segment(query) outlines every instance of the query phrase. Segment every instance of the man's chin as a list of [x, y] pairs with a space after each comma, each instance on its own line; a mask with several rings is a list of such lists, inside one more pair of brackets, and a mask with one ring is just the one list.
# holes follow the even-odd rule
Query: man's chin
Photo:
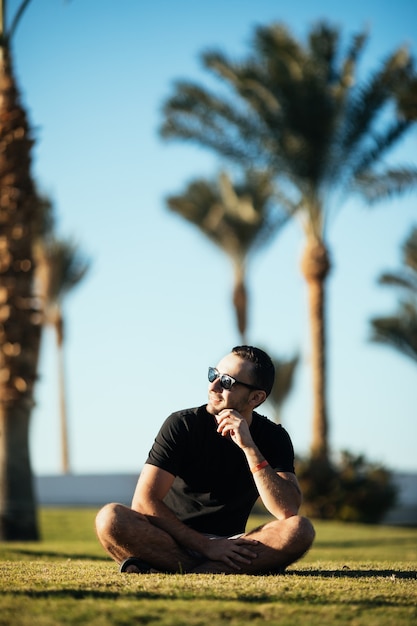
[[208, 400], [207, 408], [207, 412], [213, 415], [217, 415], [222, 409], [220, 400], [218, 401], [211, 399]]

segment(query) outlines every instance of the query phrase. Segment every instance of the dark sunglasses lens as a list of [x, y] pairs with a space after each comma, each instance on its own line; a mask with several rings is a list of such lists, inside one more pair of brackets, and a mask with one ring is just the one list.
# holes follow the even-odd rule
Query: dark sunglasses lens
[[234, 381], [233, 380], [230, 376], [226, 375], [222, 375], [220, 378], [220, 380], [222, 387], [226, 390], [230, 390], [232, 386]]
[[218, 377], [218, 373], [216, 369], [211, 367], [209, 367], [208, 372], [208, 379], [211, 383], [215, 381]]

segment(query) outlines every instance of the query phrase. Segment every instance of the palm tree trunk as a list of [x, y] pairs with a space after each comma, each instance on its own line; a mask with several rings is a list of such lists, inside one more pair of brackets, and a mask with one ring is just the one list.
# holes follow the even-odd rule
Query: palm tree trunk
[[66, 398], [65, 371], [64, 360], [64, 324], [61, 312], [55, 326], [56, 330], [57, 341], [59, 388], [60, 421], [61, 439], [61, 468], [63, 474], [70, 474], [70, 469], [69, 453], [68, 430], [67, 407]]
[[32, 407], [11, 405], [6, 406], [1, 402], [0, 410], [0, 539], [9, 541], [18, 540], [33, 541], [39, 539], [39, 532], [35, 502], [35, 498], [28, 443], [29, 439], [29, 421]]
[[243, 345], [246, 343], [247, 317], [247, 306], [248, 296], [245, 281], [245, 265], [240, 261], [236, 261], [234, 264], [234, 280], [233, 299], [233, 303], [236, 315], [237, 324]]
[[0, 242], [0, 540], [32, 540], [38, 538], [38, 529], [36, 521], [36, 501], [33, 489], [29, 452], [29, 420], [33, 402], [34, 385], [36, 381], [40, 342], [41, 318], [39, 311], [34, 308], [33, 287], [34, 262], [32, 249], [39, 206], [30, 172], [31, 161], [30, 154], [32, 145], [25, 113], [19, 103], [18, 92], [14, 81], [7, 47], [3, 44], [0, 48]]
[[311, 358], [313, 397], [313, 417], [311, 454], [314, 459], [324, 462], [328, 462], [329, 453], [328, 434], [328, 423], [326, 393], [326, 342], [325, 297], [325, 281], [330, 269], [330, 263], [327, 250], [323, 241], [314, 240], [307, 241], [301, 264], [303, 274], [307, 282], [308, 291], [311, 343]]

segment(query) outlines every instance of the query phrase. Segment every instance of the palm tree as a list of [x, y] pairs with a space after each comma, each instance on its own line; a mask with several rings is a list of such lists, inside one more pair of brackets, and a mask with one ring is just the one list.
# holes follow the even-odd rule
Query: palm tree
[[29, 420], [34, 402], [33, 397], [37, 371], [40, 336], [40, 316], [33, 298], [34, 263], [32, 245], [38, 228], [39, 204], [31, 174], [31, 149], [33, 143], [25, 111], [20, 103], [19, 93], [13, 74], [10, 50], [10, 39], [29, 1], [22, 2], [9, 30], [6, 26], [4, 0], [0, 0], [0, 276], [0, 540], [35, 540], [39, 537], [28, 442], [29, 436]]
[[281, 359], [274, 356], [273, 361], [275, 368], [275, 381], [268, 400], [272, 407], [274, 412], [274, 421], [277, 423], [281, 423], [281, 417], [282, 407], [292, 388], [294, 381], [295, 371], [299, 361], [299, 356], [295, 356], [290, 359]]
[[[197, 226], [201, 232], [205, 235], [229, 256], [234, 272], [233, 305], [235, 310], [237, 326], [241, 337], [242, 343], [246, 343], [247, 326], [248, 292], [246, 284], [247, 261], [250, 254], [266, 243], [274, 234], [284, 226], [288, 218], [288, 214], [278, 210], [272, 200], [272, 189], [269, 178], [265, 173], [247, 171], [244, 182], [234, 187], [228, 175], [223, 171], [216, 181], [197, 180], [190, 183], [182, 195], [169, 197], [167, 201], [169, 208]], [[275, 382], [269, 398], [275, 413], [275, 421], [279, 422], [281, 408], [292, 386], [295, 368], [298, 361], [297, 357], [288, 361], [276, 358], [274, 362], [276, 370]]]
[[70, 473], [70, 462], [69, 455], [67, 410], [64, 359], [64, 341], [65, 337], [64, 328], [63, 300], [66, 296], [85, 276], [89, 268], [89, 263], [81, 256], [77, 247], [74, 243], [57, 239], [50, 236], [44, 236], [39, 240], [35, 249], [37, 294], [40, 300], [43, 317], [43, 324], [52, 326], [55, 331], [58, 359], [58, 378], [60, 405], [61, 448], [61, 458], [62, 472], [66, 474]]
[[271, 201], [271, 183], [266, 174], [249, 170], [242, 181], [234, 186], [226, 172], [220, 174], [217, 181], [198, 180], [192, 181], [181, 195], [171, 196], [166, 199], [169, 208], [197, 226], [199, 230], [228, 255], [232, 263], [234, 276], [233, 301], [238, 328], [243, 344], [246, 340], [247, 322], [247, 306], [248, 296], [246, 283], [247, 256], [262, 244], [287, 223], [288, 217], [283, 211], [278, 211]]
[[403, 246], [403, 256], [404, 268], [396, 272], [382, 274], [379, 280], [380, 284], [392, 286], [401, 291], [404, 295], [400, 302], [397, 313], [391, 316], [379, 317], [371, 319], [372, 333], [371, 340], [392, 347], [402, 354], [407, 356], [417, 362], [417, 228], [415, 226]]
[[250, 56], [236, 63], [220, 52], [207, 52], [202, 58], [205, 68], [221, 82], [216, 93], [193, 82], [179, 81], [164, 107], [164, 120], [161, 131], [163, 137], [187, 140], [212, 150], [222, 157], [244, 167], [250, 164], [268, 172], [280, 188], [276, 192], [282, 206], [298, 216], [305, 236], [302, 270], [308, 286], [311, 339], [311, 357], [313, 384], [313, 431], [311, 449], [312, 457], [327, 463], [329, 453], [326, 384], [325, 286], [332, 265], [326, 234], [330, 215], [349, 195], [356, 194], [370, 203], [398, 194], [417, 185], [417, 167], [389, 166], [383, 160], [390, 149], [401, 140], [412, 125], [413, 119], [398, 116], [393, 105], [400, 85], [402, 92], [411, 89], [416, 77], [413, 63], [405, 49], [400, 48], [389, 55], [367, 80], [360, 82], [356, 76], [358, 63], [366, 38], [364, 34], [354, 36], [346, 52], [342, 51], [339, 32], [323, 22], [312, 29], [305, 46], [296, 41], [284, 26], [277, 24], [256, 28]]

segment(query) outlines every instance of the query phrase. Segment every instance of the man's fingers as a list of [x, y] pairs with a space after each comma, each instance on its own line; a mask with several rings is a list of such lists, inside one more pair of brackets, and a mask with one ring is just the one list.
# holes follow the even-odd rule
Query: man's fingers
[[235, 543], [234, 547], [233, 554], [230, 558], [236, 559], [241, 562], [251, 563], [253, 559], [257, 558], [258, 554], [254, 550], [244, 546], [245, 545]]

